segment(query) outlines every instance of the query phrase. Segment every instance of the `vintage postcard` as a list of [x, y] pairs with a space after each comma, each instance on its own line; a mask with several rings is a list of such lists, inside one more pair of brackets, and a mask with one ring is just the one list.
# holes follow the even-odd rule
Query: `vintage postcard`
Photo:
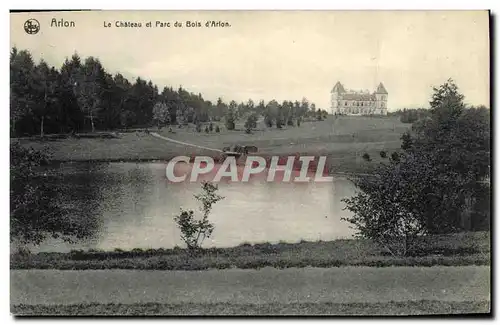
[[14, 316], [49, 315], [53, 316], [288, 315], [372, 316], [377, 315], [488, 315], [491, 311], [491, 216], [490, 13], [486, 11], [51, 11], [10, 13], [10, 307]]

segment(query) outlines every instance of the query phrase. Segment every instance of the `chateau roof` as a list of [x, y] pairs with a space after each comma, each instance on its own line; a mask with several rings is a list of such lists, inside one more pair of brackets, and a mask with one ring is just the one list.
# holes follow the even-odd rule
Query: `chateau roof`
[[342, 84], [338, 81], [333, 88], [331, 92], [333, 93], [335, 92], [340, 93], [344, 93], [346, 92]]
[[345, 94], [342, 96], [342, 100], [347, 100], [366, 101], [371, 101], [376, 100], [375, 96], [373, 94], [355, 93], [347, 93], [349, 94]]
[[382, 85], [382, 81], [378, 86], [376, 92], [378, 94], [388, 94], [388, 93], [383, 84]]

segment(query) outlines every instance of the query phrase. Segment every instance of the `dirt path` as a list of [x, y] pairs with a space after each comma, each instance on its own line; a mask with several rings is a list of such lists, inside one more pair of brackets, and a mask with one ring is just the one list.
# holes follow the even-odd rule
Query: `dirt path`
[[239, 269], [196, 271], [149, 271], [115, 270], [71, 271], [45, 270], [11, 270], [11, 304], [65, 304], [88, 303], [186, 303], [202, 303], [262, 304], [275, 303], [287, 304], [294, 303], [367, 303], [398, 301], [434, 300], [445, 301], [490, 301], [490, 268], [485, 266], [465, 266], [461, 267], [395, 267], [379, 268], [363, 267], [279, 269], [267, 268], [259, 270], [243, 270]]
[[190, 143], [185, 142], [176, 140], [166, 137], [162, 136], [155, 132], [152, 132], [149, 134], [156, 138], [179, 144], [181, 145], [194, 147], [198, 148], [212, 151], [217, 152], [223, 152], [222, 150], [218, 149], [201, 146]]

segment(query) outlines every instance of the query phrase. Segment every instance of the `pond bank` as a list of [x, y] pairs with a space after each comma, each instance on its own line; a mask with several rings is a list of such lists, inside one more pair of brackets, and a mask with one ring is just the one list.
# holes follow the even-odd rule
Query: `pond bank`
[[15, 254], [11, 256], [11, 269], [49, 269], [72, 270], [99, 269], [133, 269], [156, 270], [196, 270], [236, 268], [245, 269], [258, 269], [264, 267], [289, 268], [296, 267], [309, 267], [373, 266], [377, 267], [400, 266], [436, 266], [490, 265], [490, 236], [488, 232], [473, 232], [447, 235], [421, 237], [414, 255], [406, 257], [395, 257], [388, 254], [370, 241], [361, 239], [348, 239], [329, 241], [269, 244], [245, 244], [229, 248], [209, 248], [193, 256], [185, 249], [178, 248], [168, 249], [136, 249], [129, 251], [117, 249], [113, 251], [84, 250], [75, 250], [69, 253]]

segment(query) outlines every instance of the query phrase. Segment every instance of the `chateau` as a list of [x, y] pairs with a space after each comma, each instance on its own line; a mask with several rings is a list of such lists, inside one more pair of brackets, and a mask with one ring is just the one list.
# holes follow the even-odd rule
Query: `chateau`
[[362, 115], [368, 115], [372, 114], [379, 115], [387, 115], [387, 101], [388, 93], [383, 84], [379, 84], [375, 92], [371, 93], [367, 91], [346, 91], [343, 85], [339, 82], [337, 82], [331, 91], [331, 114]]

